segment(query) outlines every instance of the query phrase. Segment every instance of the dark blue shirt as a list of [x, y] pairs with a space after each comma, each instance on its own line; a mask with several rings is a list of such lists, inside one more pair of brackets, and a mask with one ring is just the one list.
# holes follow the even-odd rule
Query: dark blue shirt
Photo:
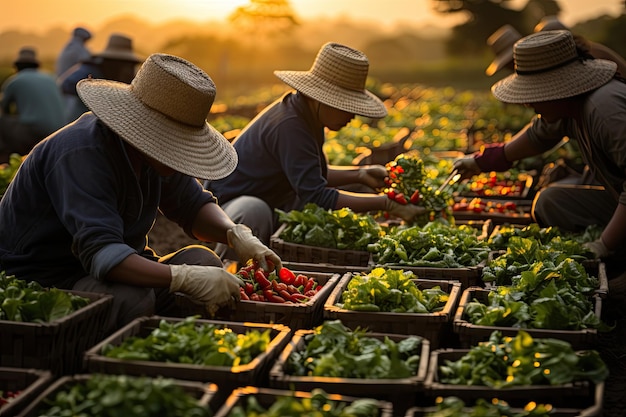
[[232, 144], [239, 155], [237, 169], [225, 179], [209, 182], [206, 187], [213, 192], [221, 205], [241, 195], [249, 195], [258, 197], [265, 201], [272, 209], [277, 208], [287, 211], [293, 209], [302, 209], [306, 203], [314, 203], [323, 208], [334, 209], [338, 196], [338, 190], [327, 186], [328, 165], [323, 149], [324, 139], [324, 129], [311, 112], [303, 96], [297, 93], [288, 93], [265, 109], [246, 126]]
[[143, 166], [140, 178], [135, 175], [121, 138], [89, 112], [72, 124], [67, 126], [38, 144], [24, 161], [0, 202], [0, 266], [9, 274], [28, 281], [33, 280], [47, 287], [71, 288], [77, 280], [89, 274], [98, 279], [104, 279], [110, 270], [130, 255], [146, 251], [148, 233], [154, 222], [159, 209], [170, 219], [178, 223], [190, 236], [193, 222], [199, 210], [204, 204], [215, 201], [211, 193], [204, 190], [197, 179], [178, 173], [162, 178], [148, 165]]

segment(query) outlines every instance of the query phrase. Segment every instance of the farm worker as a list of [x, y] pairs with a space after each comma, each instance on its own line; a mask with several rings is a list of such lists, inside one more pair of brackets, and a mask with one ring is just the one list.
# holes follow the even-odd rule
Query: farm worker
[[488, 76], [492, 76], [500, 70], [505, 69], [514, 70], [513, 59], [513, 47], [515, 43], [523, 37], [511, 24], [505, 24], [493, 33], [487, 40], [487, 44], [491, 49], [494, 55], [493, 59], [489, 66], [486, 68], [485, 73]]
[[517, 42], [514, 49], [515, 73], [494, 84], [491, 89], [496, 98], [506, 103], [524, 104], [533, 108], [538, 115], [509, 142], [496, 144], [483, 148], [480, 152], [455, 161], [455, 166], [465, 179], [484, 171], [508, 171], [514, 161], [540, 154], [550, 149], [565, 136], [577, 139], [584, 161], [603, 186], [556, 184], [547, 187], [539, 192], [533, 204], [533, 218], [542, 226], [556, 226], [567, 231], [581, 231], [590, 225], [602, 225], [604, 229], [600, 238], [587, 246], [600, 258], [605, 258], [624, 246], [626, 233], [626, 83], [616, 75], [617, 63], [607, 60], [595, 59], [579, 55], [571, 31], [561, 30], [534, 33]]
[[[238, 153], [239, 162], [234, 172], [223, 179], [207, 181], [204, 185], [215, 194], [224, 210], [234, 219], [250, 226], [263, 242], [267, 242], [277, 227], [274, 209], [278, 208], [284, 211], [302, 210], [305, 204], [312, 202], [325, 209], [349, 208], [356, 212], [386, 210], [392, 215], [409, 222], [416, 216], [425, 212], [425, 208], [412, 204], [402, 205], [372, 190], [384, 187], [384, 179], [387, 173], [383, 166], [377, 165], [345, 168], [328, 166], [323, 149], [326, 129], [337, 131], [347, 124], [357, 115], [374, 119], [386, 117], [387, 109], [381, 100], [365, 88], [370, 63], [365, 54], [348, 46], [336, 43], [326, 43], [320, 49], [311, 68], [307, 71], [274, 71], [276, 76], [295, 90], [288, 92], [267, 107], [244, 128], [232, 144]], [[370, 188], [371, 192], [350, 192], [338, 188], [349, 184], [362, 184]], [[222, 245], [215, 250], [223, 257], [229, 258]]]
[[244, 259], [253, 259], [268, 269], [268, 258], [277, 268], [281, 266], [280, 258], [257, 239], [246, 226], [234, 223], [222, 210], [211, 193], [203, 189], [199, 179], [216, 179], [228, 175], [237, 164], [237, 155], [228, 141], [205, 121], [217, 93], [213, 81], [203, 70], [181, 58], [165, 54], [153, 54], [144, 62], [131, 84], [99, 79], [85, 79], [78, 83], [78, 94], [91, 110], [36, 146], [24, 161], [0, 202], [0, 266], [6, 273], [27, 281], [36, 281], [44, 286], [114, 295], [113, 310], [106, 328], [111, 331], [138, 317], [152, 314], [171, 315], [176, 313], [173, 293], [182, 292], [211, 310], [231, 304], [239, 297], [240, 280], [225, 270], [216, 254], [204, 245], [193, 245], [161, 257], [148, 246], [147, 237], [159, 210], [169, 219], [177, 223], [194, 239], [227, 243]]
[[73, 29], [70, 40], [64, 46], [56, 60], [55, 67], [56, 77], [59, 77], [75, 64], [86, 61], [91, 58], [91, 52], [87, 46], [87, 42], [92, 39], [92, 33], [87, 29], [79, 26]]
[[10, 153], [27, 154], [35, 144], [65, 124], [63, 101], [60, 92], [52, 75], [39, 69], [40, 65], [35, 49], [30, 47], [24, 47], [19, 50], [18, 55], [14, 63], [16, 73], [10, 76], [3, 84], [0, 91], [0, 163], [8, 162]]
[[67, 122], [72, 122], [85, 112], [89, 110], [79, 97], [76, 88], [77, 82], [88, 77], [130, 83], [135, 75], [137, 67], [144, 59], [134, 53], [132, 39], [125, 35], [118, 33], [111, 34], [106, 47], [102, 52], [95, 54], [88, 59], [71, 67], [56, 80], [66, 100], [66, 112]]

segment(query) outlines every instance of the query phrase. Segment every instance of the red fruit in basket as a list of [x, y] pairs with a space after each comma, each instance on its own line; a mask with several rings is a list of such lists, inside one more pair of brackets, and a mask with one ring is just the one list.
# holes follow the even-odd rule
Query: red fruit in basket
[[396, 194], [395, 190], [392, 189], [387, 192], [387, 197], [393, 200], [395, 199]]
[[270, 288], [271, 287], [271, 283], [267, 278], [264, 273], [263, 269], [260, 268], [255, 271], [254, 276], [255, 279], [262, 289]]
[[403, 193], [399, 193], [395, 195], [394, 199], [397, 203], [405, 205], [409, 203]]
[[421, 196], [419, 190], [415, 190], [411, 196], [410, 198], [410, 202], [413, 204], [417, 204], [420, 202], [421, 198]]
[[292, 284], [297, 276], [291, 270], [285, 267], [282, 267], [279, 272], [279, 277], [282, 282], [286, 284]]
[[308, 280], [308, 277], [302, 274], [298, 274], [295, 278], [293, 284], [296, 288], [297, 287], [305, 285]]

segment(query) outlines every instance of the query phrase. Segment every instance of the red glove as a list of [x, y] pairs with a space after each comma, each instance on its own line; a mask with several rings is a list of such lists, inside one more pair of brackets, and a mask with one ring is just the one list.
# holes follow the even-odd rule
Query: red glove
[[507, 161], [504, 151], [504, 144], [501, 143], [486, 145], [481, 152], [474, 155], [475, 161], [483, 173], [493, 171], [500, 172], [509, 170], [512, 166], [511, 162]]

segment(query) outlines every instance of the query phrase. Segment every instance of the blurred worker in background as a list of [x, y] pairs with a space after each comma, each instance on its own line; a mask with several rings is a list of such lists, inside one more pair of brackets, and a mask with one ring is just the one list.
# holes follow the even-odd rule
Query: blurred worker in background
[[578, 142], [583, 159], [602, 186], [563, 184], [555, 184], [541, 190], [535, 199], [532, 213], [536, 222], [542, 226], [556, 226], [565, 231], [582, 231], [591, 224], [604, 226], [601, 238], [587, 245], [599, 258], [606, 258], [624, 248], [626, 237], [626, 82], [616, 74], [617, 64], [613, 61], [598, 59], [580, 54], [571, 32], [563, 30], [534, 33], [517, 42], [514, 49], [515, 73], [491, 86], [494, 96], [505, 103], [523, 104], [532, 107], [538, 115], [508, 143], [500, 143], [485, 147], [482, 151], [456, 161], [455, 166], [465, 179], [482, 172], [509, 170], [514, 161], [540, 154], [550, 149], [566, 135]]
[[53, 75], [39, 69], [40, 65], [35, 49], [30, 47], [22, 47], [19, 52], [17, 57], [13, 64], [17, 72], [3, 82], [0, 92], [0, 163], [8, 162], [10, 153], [27, 154], [35, 144], [65, 124], [64, 105], [61, 95]]
[[230, 143], [205, 120], [215, 100], [216, 89], [212, 79], [200, 68], [181, 58], [164, 54], [153, 54], [143, 64], [131, 84], [101, 79], [84, 79], [77, 84], [78, 92], [91, 111], [44, 140], [25, 159], [0, 202], [0, 269], [20, 279], [39, 282], [42, 286], [114, 294], [113, 307], [106, 326], [107, 334], [138, 317], [154, 314], [173, 315], [182, 314], [173, 295], [179, 291], [212, 311], [222, 306], [231, 306], [239, 299], [241, 280], [226, 271], [217, 255], [204, 245], [191, 245], [163, 257], [148, 247], [147, 237], [159, 211], [182, 228], [192, 239], [224, 243], [234, 248], [240, 260], [254, 260], [270, 271], [269, 261], [280, 269], [281, 259], [257, 239], [245, 225], [233, 223], [217, 204], [212, 194], [204, 189], [198, 179], [218, 179], [230, 174], [237, 164], [237, 155]]
[[[387, 116], [387, 110], [381, 100], [365, 88], [370, 62], [362, 52], [338, 43], [327, 43], [320, 49], [309, 71], [275, 71], [275, 75], [295, 90], [287, 93], [266, 108], [247, 125], [233, 142], [240, 162], [234, 172], [223, 179], [208, 182], [204, 185], [214, 193], [230, 217], [251, 227], [263, 242], [267, 242], [276, 227], [275, 208], [285, 211], [300, 210], [309, 202], [327, 209], [349, 208], [356, 212], [383, 211], [409, 222], [416, 216], [425, 212], [423, 207], [411, 204], [403, 205], [377, 193], [348, 192], [339, 188], [351, 184], [363, 184], [373, 190], [385, 187], [384, 180], [387, 174], [385, 167], [378, 165], [358, 167], [329, 167], [323, 149], [326, 129], [337, 131], [346, 125], [357, 115], [377, 119]], [[227, 258], [226, 247], [218, 247], [215, 252]]]
[[87, 60], [91, 57], [91, 53], [85, 44], [93, 37], [90, 31], [83, 27], [76, 27], [72, 32], [71, 38], [61, 51], [56, 61], [55, 70], [57, 79], [71, 67], [76, 64]]
[[76, 86], [79, 81], [86, 78], [104, 79], [126, 83], [130, 83], [135, 75], [137, 66], [144, 60], [133, 52], [132, 39], [123, 34], [115, 33], [109, 37], [105, 50], [92, 56], [87, 60], [75, 65], [66, 71], [57, 81], [63, 94], [66, 98], [67, 106], [66, 110], [68, 123], [73, 121], [89, 110], [80, 99], [76, 90]]

